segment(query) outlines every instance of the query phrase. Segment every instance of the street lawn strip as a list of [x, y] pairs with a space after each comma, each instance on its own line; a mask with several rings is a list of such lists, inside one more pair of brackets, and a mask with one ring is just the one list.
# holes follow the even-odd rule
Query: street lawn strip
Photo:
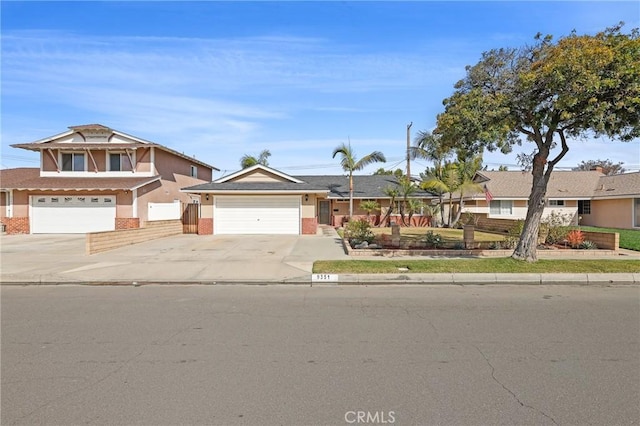
[[619, 247], [622, 248], [636, 251], [640, 251], [640, 230], [609, 228], [592, 227], [584, 226], [580, 226], [580, 229], [584, 231], [619, 233]]
[[328, 261], [315, 261], [313, 268], [313, 273], [337, 274], [352, 274], [363, 273], [367, 274], [386, 273], [397, 273], [401, 271], [405, 273], [640, 273], [640, 261], [636, 260], [597, 259], [579, 260], [541, 259], [534, 263], [529, 263], [509, 258], [467, 259], [389, 260], [350, 260]]

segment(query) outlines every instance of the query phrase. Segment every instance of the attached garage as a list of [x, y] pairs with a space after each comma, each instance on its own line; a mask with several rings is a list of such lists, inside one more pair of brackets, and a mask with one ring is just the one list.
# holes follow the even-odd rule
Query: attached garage
[[84, 233], [114, 230], [116, 213], [116, 195], [60, 195], [48, 196], [31, 196], [31, 233]]
[[301, 196], [216, 196], [214, 200], [214, 234], [290, 234], [297, 235], [301, 233]]

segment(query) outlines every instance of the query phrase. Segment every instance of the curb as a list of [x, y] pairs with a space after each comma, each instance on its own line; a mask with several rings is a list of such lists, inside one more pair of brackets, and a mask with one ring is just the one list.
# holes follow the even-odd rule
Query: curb
[[226, 279], [214, 280], [130, 280], [108, 281], [27, 281], [0, 281], [0, 286], [48, 286], [71, 285], [94, 286], [123, 286], [166, 285], [250, 285], [256, 286], [279, 285], [324, 285], [338, 286], [343, 285], [499, 285], [503, 284], [510, 285], [518, 284], [527, 285], [640, 285], [640, 273], [613, 273], [567, 274], [555, 273], [539, 274], [502, 273], [436, 273], [432, 274], [315, 274], [304, 277], [280, 280], [230, 280]]

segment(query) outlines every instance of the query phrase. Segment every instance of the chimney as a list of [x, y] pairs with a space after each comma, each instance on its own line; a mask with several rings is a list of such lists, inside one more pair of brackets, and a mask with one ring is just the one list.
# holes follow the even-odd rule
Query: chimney
[[595, 166], [591, 168], [592, 171], [596, 171], [602, 174], [604, 174], [603, 169], [601, 166]]

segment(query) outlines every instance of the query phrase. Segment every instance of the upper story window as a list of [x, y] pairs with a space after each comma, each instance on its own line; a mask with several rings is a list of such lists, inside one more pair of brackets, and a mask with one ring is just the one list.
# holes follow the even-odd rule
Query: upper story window
[[131, 171], [131, 164], [128, 156], [124, 153], [109, 153], [109, 171]]
[[197, 170], [197, 166], [191, 165], [190, 168], [190, 176], [194, 178], [197, 178], [198, 176]]
[[62, 153], [62, 171], [85, 171], [85, 153]]
[[490, 203], [490, 215], [513, 215], [513, 200], [492, 200]]
[[565, 200], [548, 200], [548, 206], [556, 207], [556, 206], [560, 207], [561, 206], [565, 206]]

